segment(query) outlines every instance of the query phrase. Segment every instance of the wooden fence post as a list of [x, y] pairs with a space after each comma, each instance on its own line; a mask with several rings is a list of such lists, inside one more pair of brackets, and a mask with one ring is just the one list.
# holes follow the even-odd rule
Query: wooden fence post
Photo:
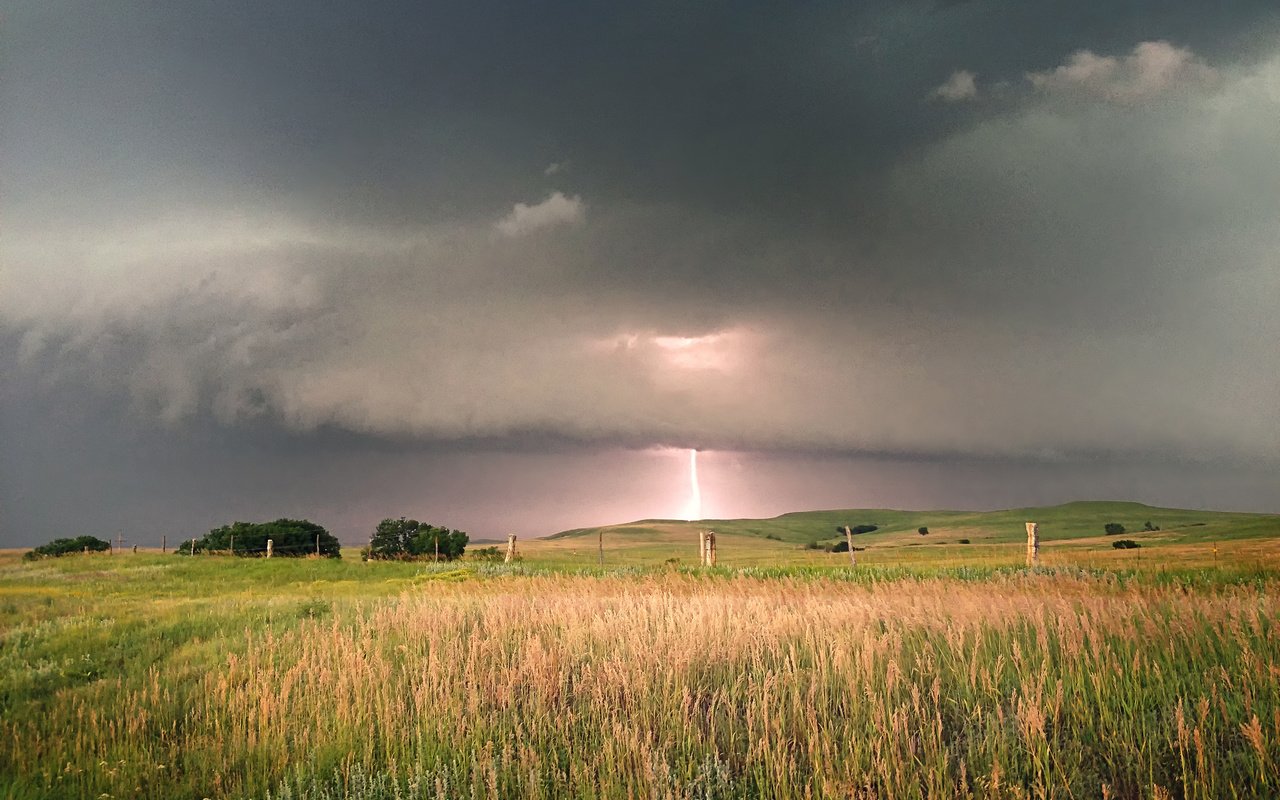
[[504, 559], [504, 563], [510, 563], [514, 560], [516, 553], [516, 534], [509, 534], [508, 536], [507, 551]]
[[162, 554], [167, 554], [167, 536], [162, 534]]
[[706, 531], [703, 538], [704, 558], [703, 565], [709, 567], [714, 567], [717, 561], [716, 542], [716, 535], [714, 531]]
[[1027, 540], [1026, 563], [1026, 567], [1033, 567], [1037, 565], [1038, 561], [1039, 539], [1038, 532], [1038, 523], [1032, 522], [1026, 522]]
[[856, 566], [856, 555], [853, 542], [853, 534], [849, 525], [844, 526], [844, 530], [849, 551], [850, 563], [851, 566]]
[[271, 558], [273, 554], [273, 540], [269, 538], [266, 542], [266, 557]]

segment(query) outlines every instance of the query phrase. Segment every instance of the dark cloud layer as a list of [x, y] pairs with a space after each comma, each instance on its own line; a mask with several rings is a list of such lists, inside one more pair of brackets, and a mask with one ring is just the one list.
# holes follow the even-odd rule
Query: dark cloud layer
[[[550, 458], [568, 481], [657, 445], [825, 458], [858, 453], [943, 464], [1077, 464], [1121, 463], [1148, 470], [1147, 495], [1172, 502], [1198, 468], [1258, 487], [1277, 478], [1280, 302], [1280, 20], [1268, 3], [1009, 4], [977, 2], [899, 4], [536, 6], [481, 3], [412, 5], [26, 4], [6, 17], [0, 111], [5, 186], [0, 335], [8, 439], [0, 479], [1, 537], [48, 525], [56, 491], [12, 454], [58, 438], [81, 453], [65, 480], [73, 508], [93, 504], [108, 473], [114, 497], [147, 499], [143, 466], [113, 467], [122, 451], [143, 462], [223, 452], [189, 487], [275, 464], [289, 509], [335, 493], [313, 474], [290, 484], [288, 466], [324, 456], [353, 496], [406, 497], [358, 480], [362, 453], [393, 445], [401, 460], [515, 476]], [[497, 527], [475, 480], [433, 500]], [[216, 497], [262, 496], [231, 481]], [[846, 483], [814, 480], [813, 502]], [[1252, 494], [1222, 489], [1216, 496], [1247, 505]], [[976, 491], [973, 504], [1003, 503], [998, 492]]]

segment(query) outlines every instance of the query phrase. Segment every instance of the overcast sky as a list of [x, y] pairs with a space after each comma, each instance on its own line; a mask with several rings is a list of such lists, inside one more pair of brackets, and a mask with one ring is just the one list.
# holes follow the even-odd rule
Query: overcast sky
[[489, 537], [688, 512], [688, 448], [700, 448], [705, 516], [740, 516], [831, 506], [1001, 507], [1093, 497], [1280, 512], [1280, 13], [1272, 2], [1151, 2], [581, 3], [80, 3], [12, 2], [0, 26], [0, 546], [35, 543], [65, 533], [125, 531], [139, 541], [197, 533], [228, 520], [307, 516], [358, 542], [380, 517], [410, 515]]

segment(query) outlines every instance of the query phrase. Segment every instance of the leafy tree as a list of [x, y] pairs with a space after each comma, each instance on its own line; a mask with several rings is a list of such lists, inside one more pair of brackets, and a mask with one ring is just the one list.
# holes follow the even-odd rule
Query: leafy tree
[[376, 560], [399, 559], [407, 558], [410, 553], [410, 541], [418, 532], [422, 524], [417, 521], [402, 517], [398, 519], [387, 518], [381, 521], [377, 526], [369, 544], [369, 558]]
[[82, 553], [87, 549], [93, 552], [105, 551], [110, 549], [110, 543], [89, 535], [83, 535], [72, 538], [58, 538], [44, 545], [38, 546], [24, 555], [24, 559], [31, 561], [49, 557], [56, 557], [72, 553]]
[[469, 538], [465, 532], [437, 526], [402, 517], [398, 519], [384, 519], [376, 528], [368, 549], [370, 559], [382, 559], [439, 558], [443, 560], [453, 560], [462, 556]]
[[1152, 532], [1155, 531], [1159, 531], [1160, 527], [1157, 525], [1153, 525], [1152, 521], [1147, 521], [1144, 525], [1144, 531]]
[[927, 526], [922, 526], [917, 529], [918, 534], [922, 536], [930, 534]]
[[410, 538], [408, 550], [411, 555], [423, 558], [438, 558], [442, 560], [454, 560], [463, 554], [469, 538], [465, 532], [452, 530], [445, 527], [437, 527], [423, 522], [416, 533]]
[[[310, 521], [282, 518], [271, 522], [259, 523], [234, 522], [214, 529], [200, 539], [194, 541], [195, 553], [214, 551], [260, 557], [266, 555], [267, 541], [271, 539], [273, 556], [300, 557], [316, 554], [318, 538], [320, 556], [340, 558], [341, 543], [323, 527]], [[192, 553], [192, 539], [178, 545], [177, 554], [187, 555]]]
[[1124, 534], [1126, 530], [1125, 526], [1119, 523], [1105, 523], [1104, 530], [1107, 535], [1117, 535]]

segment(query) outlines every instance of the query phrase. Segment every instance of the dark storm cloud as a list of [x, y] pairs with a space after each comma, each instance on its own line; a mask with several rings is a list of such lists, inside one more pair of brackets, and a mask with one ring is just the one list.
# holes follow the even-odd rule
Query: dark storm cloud
[[974, 3], [764, 4], [371, 4], [24, 5], [6, 17], [0, 104], [6, 229], [0, 312], [9, 412], [38, 429], [45, 410], [70, 406], [152, 430], [144, 450], [188, 429], [273, 431], [305, 450], [326, 431], [424, 447], [515, 449], [530, 441], [609, 447], [675, 446], [1050, 460], [1099, 456], [1276, 464], [1280, 325], [1272, 310], [1280, 296], [1280, 27], [1269, 3]]

